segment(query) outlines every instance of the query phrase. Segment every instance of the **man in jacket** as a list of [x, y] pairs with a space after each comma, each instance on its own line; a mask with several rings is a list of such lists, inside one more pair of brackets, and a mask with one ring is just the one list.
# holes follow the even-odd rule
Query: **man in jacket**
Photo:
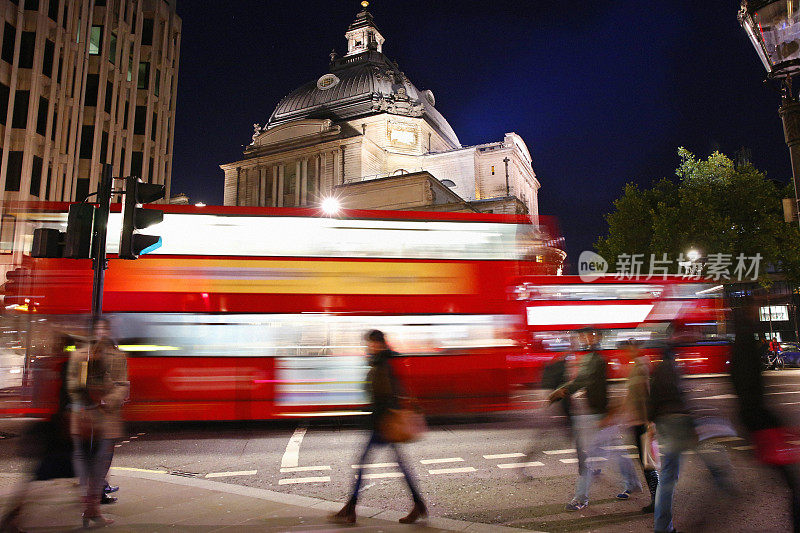
[[[587, 460], [579, 462], [579, 473], [574, 498], [564, 507], [568, 510], [575, 511], [580, 510], [588, 506], [590, 488], [593, 476], [593, 470], [587, 465], [588, 458], [597, 456], [620, 434], [614, 427], [607, 427], [608, 403], [606, 361], [599, 352], [600, 348], [601, 335], [599, 331], [590, 327], [579, 330], [578, 335], [587, 352], [582, 355], [577, 375], [570, 381], [552, 393], [549, 398], [550, 403], [570, 396], [581, 390], [585, 391], [585, 406], [581, 414], [573, 414], [579, 460], [583, 455]], [[641, 490], [641, 484], [636, 475], [631, 461], [615, 448], [608, 452], [615, 456], [623, 479], [623, 491], [618, 495], [618, 499], [627, 499], [631, 492]]]

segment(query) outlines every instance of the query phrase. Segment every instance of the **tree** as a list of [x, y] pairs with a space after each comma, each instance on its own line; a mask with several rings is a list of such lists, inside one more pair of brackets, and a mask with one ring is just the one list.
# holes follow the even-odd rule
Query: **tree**
[[671, 272], [677, 272], [677, 258], [692, 248], [699, 250], [707, 257], [711, 254], [730, 254], [734, 259], [740, 254], [750, 258], [760, 253], [762, 259], [759, 272], [762, 279], [769, 265], [781, 271], [792, 281], [800, 282], [800, 233], [796, 224], [786, 223], [783, 218], [781, 198], [793, 196], [793, 191], [768, 179], [745, 158], [741, 158], [738, 165], [721, 153], [715, 152], [706, 159], [698, 158], [683, 147], [678, 149], [680, 163], [676, 171], [676, 179], [659, 179], [649, 188], [643, 189], [632, 183], [625, 185], [621, 197], [614, 201], [614, 210], [605, 217], [609, 227], [608, 234], [599, 238], [595, 247], [612, 265], [620, 254], [644, 254], [646, 263], [652, 254], [659, 259], [665, 253], [673, 260]]

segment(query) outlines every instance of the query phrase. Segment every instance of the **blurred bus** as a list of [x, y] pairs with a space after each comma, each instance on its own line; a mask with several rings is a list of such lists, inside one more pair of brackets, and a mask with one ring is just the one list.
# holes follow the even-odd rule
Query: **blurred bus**
[[[403, 355], [396, 362], [396, 372], [428, 413], [460, 413], [510, 408], [518, 374], [511, 365], [520, 318], [508, 308], [507, 289], [517, 275], [553, 273], [557, 267], [543, 259], [553, 252], [552, 238], [543, 225], [526, 216], [396, 211], [345, 211], [333, 218], [311, 209], [177, 206], [163, 205], [165, 221], [144, 231], [162, 236], [164, 246], [133, 262], [115, 259], [122, 216], [113, 204], [108, 233], [109, 268], [106, 273], [104, 310], [120, 348], [128, 353], [132, 396], [125, 412], [129, 420], [232, 420], [355, 414], [364, 413], [366, 363], [363, 336], [368, 329], [383, 329], [393, 348]], [[91, 299], [92, 273], [91, 260], [35, 259], [24, 253], [35, 227], [66, 228], [66, 203], [7, 210], [23, 236], [13, 231], [15, 247], [22, 248], [22, 268], [6, 286], [6, 318], [19, 322], [9, 328], [26, 331], [29, 361], [44, 355], [47, 330], [86, 331]]]
[[658, 359], [667, 329], [680, 340], [676, 358], [687, 374], [727, 373], [729, 364], [729, 337], [725, 329], [726, 325], [722, 285], [676, 276], [643, 276], [636, 279], [622, 279], [610, 273], [587, 283], [576, 276], [525, 276], [515, 280], [509, 294], [522, 324], [518, 339], [522, 352], [512, 357], [512, 363], [519, 368], [521, 382], [538, 384], [542, 368], [564, 352], [572, 351], [571, 341], [574, 331], [585, 326], [594, 326], [602, 332], [601, 349], [609, 364], [608, 371], [610, 379], [627, 377], [629, 363], [618, 347], [621, 342], [632, 338], [641, 341], [646, 353], [653, 359]]

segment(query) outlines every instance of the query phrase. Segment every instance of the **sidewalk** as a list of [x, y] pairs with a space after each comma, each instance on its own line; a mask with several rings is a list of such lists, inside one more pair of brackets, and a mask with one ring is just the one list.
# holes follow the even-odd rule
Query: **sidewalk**
[[[402, 513], [358, 506], [359, 519], [356, 526], [337, 526], [326, 521], [327, 515], [339, 509], [342, 504], [266, 490], [200, 479], [182, 477], [154, 471], [112, 468], [111, 477], [113, 484], [120, 484], [119, 502], [103, 507], [104, 514], [116, 521], [106, 529], [116, 531], [155, 532], [164, 530], [201, 532], [234, 531], [270, 532], [335, 531], [341, 528], [345, 531], [418, 532], [453, 531], [482, 532], [517, 532], [521, 530], [506, 527], [465, 522], [441, 518], [431, 518], [416, 525], [404, 525], [397, 522]], [[24, 531], [65, 531], [81, 529], [78, 489], [72, 479], [33, 483], [20, 523]], [[0, 504], [4, 510], [10, 493], [21, 474], [0, 474]]]

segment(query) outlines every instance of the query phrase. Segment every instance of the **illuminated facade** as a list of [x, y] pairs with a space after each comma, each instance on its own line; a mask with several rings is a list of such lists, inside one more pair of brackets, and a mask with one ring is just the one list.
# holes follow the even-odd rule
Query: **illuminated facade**
[[0, 192], [5, 200], [80, 201], [96, 189], [103, 163], [111, 163], [115, 176], [136, 175], [147, 181], [166, 185], [169, 198], [172, 162], [176, 88], [182, 23], [175, 13], [175, 0], [0, 0], [2, 53], [0, 59], [0, 147], [2, 151], [0, 170]]
[[[519, 134], [507, 133], [503, 140], [469, 147], [462, 146], [455, 132], [436, 108], [436, 101], [431, 90], [420, 91], [383, 51], [384, 39], [365, 7], [345, 33], [349, 50], [342, 58], [331, 52], [330, 71], [300, 87], [281, 100], [265, 125], [254, 124], [254, 134], [242, 160], [221, 165], [225, 175], [224, 205], [257, 206], [316, 206], [329, 196], [341, 197], [344, 207], [354, 208], [377, 205], [387, 209], [411, 209], [402, 203], [393, 202], [393, 198], [421, 194], [421, 201], [413, 201], [414, 209], [442, 209], [436, 198], [438, 187], [424, 180], [392, 180], [386, 178], [428, 172], [461, 201], [447, 202], [461, 210], [491, 212], [538, 214], [538, 190], [540, 185], [532, 168], [530, 152]], [[348, 194], [352, 184], [361, 184], [358, 194]]]

